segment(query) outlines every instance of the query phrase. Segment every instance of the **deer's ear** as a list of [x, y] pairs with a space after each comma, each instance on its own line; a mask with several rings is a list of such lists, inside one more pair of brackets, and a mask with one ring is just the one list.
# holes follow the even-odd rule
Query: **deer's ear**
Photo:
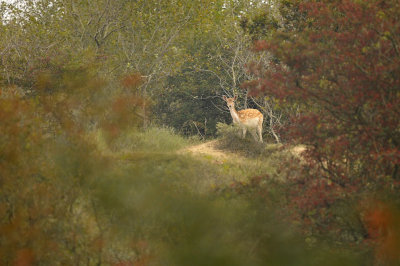
[[234, 102], [237, 98], [237, 95], [235, 95], [233, 99], [234, 99]]
[[227, 99], [225, 95], [223, 95], [222, 99], [223, 97], [223, 101], [224, 99], [226, 102]]

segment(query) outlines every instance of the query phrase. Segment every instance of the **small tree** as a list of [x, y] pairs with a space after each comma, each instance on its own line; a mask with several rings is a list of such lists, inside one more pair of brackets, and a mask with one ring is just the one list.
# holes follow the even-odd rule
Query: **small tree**
[[301, 3], [291, 1], [302, 19], [298, 20], [297, 28], [290, 30], [277, 30], [268, 41], [259, 41], [256, 45], [257, 50], [271, 52], [275, 58], [257, 79], [248, 84], [253, 93], [261, 93], [271, 95], [283, 101], [300, 104], [303, 108], [301, 116], [293, 117], [293, 123], [290, 129], [290, 137], [293, 141], [308, 145], [310, 158], [317, 162], [327, 178], [343, 186], [355, 180], [368, 182], [381, 180], [388, 177], [395, 181], [399, 179], [400, 100], [399, 87], [400, 81], [399, 22], [395, 18], [400, 15], [399, 3], [395, 1], [379, 1], [365, 2], [349, 1], [333, 2], [325, 1]]
[[[361, 238], [376, 239], [367, 229], [369, 225], [350, 221], [352, 215], [344, 214], [343, 209], [351, 209], [356, 213], [353, 221], [362, 221], [368, 215], [353, 206], [366, 202], [365, 195], [388, 199], [398, 205], [399, 184], [400, 174], [399, 168], [400, 160], [400, 45], [400, 3], [394, 0], [384, 1], [282, 1], [280, 8], [281, 20], [277, 28], [270, 31], [271, 37], [256, 43], [255, 49], [259, 51], [267, 51], [272, 54], [273, 60], [266, 66], [255, 65], [252, 70], [258, 78], [246, 84], [253, 94], [267, 94], [279, 99], [282, 104], [296, 104], [300, 109], [299, 114], [292, 116], [289, 125], [285, 127], [285, 138], [291, 142], [304, 144], [308, 147], [305, 155], [308, 167], [304, 167], [303, 172], [294, 173], [286, 163], [284, 167], [295, 186], [296, 191], [290, 194], [295, 196], [290, 202], [310, 231], [325, 230], [329, 231], [339, 239], [354, 239]], [[390, 242], [391, 234], [385, 234], [385, 220], [378, 217], [379, 240], [381, 244], [377, 246], [382, 260], [387, 260], [391, 255], [395, 265], [399, 260], [398, 255], [392, 256], [391, 250], [398, 250], [399, 245], [397, 241]], [[390, 230], [397, 232], [394, 225]]]

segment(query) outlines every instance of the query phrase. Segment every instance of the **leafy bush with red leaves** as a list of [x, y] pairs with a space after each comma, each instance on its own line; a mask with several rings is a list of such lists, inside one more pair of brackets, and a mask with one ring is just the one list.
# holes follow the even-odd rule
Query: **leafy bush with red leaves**
[[[389, 194], [367, 191], [357, 184], [342, 186], [324, 178], [319, 178], [318, 171], [304, 164], [297, 158], [288, 156], [280, 162], [276, 173], [254, 177], [248, 182], [235, 182], [228, 186], [217, 191], [221, 195], [231, 198], [242, 198], [254, 205], [258, 213], [273, 212], [275, 221], [279, 221], [288, 225], [302, 236], [307, 246], [316, 252], [324, 250], [328, 253], [315, 255], [330, 258], [334, 256], [342, 256], [352, 261], [349, 265], [364, 265], [372, 263], [387, 265], [397, 265], [400, 259], [398, 251], [400, 247], [399, 236], [399, 205], [398, 194], [385, 190]], [[331, 250], [336, 250], [336, 255], [330, 254]], [[392, 188], [398, 191], [400, 187]]]
[[399, 142], [400, 136], [400, 95], [399, 91], [400, 81], [399, 25], [400, 5], [397, 1], [341, 1], [337, 2], [325, 1], [299, 3], [295, 1], [298, 11], [303, 14], [301, 30], [283, 31], [277, 30], [269, 40], [256, 43], [256, 50], [270, 52], [275, 58], [259, 78], [246, 84], [253, 92], [271, 95], [282, 100], [296, 102], [303, 106], [301, 115], [292, 119], [288, 140], [308, 145], [309, 149], [308, 158], [320, 167], [328, 179], [343, 186], [353, 179], [358, 179], [365, 184], [388, 178], [394, 181], [400, 178], [399, 168], [400, 158]]
[[102, 174], [109, 167], [107, 161], [88, 138], [91, 123], [98, 123], [108, 135], [115, 137], [125, 129], [140, 121], [132, 110], [139, 109], [142, 102], [139, 97], [128, 95], [118, 97], [103, 94], [106, 83], [98, 78], [93, 65], [71, 60], [57, 65], [59, 58], [53, 58], [51, 63], [58, 66], [42, 70], [35, 75], [34, 93], [29, 94], [16, 86], [0, 87], [0, 265], [28, 265], [39, 264], [50, 265], [56, 262], [70, 265], [83, 263], [100, 264], [103, 249], [102, 244], [104, 232], [99, 232], [96, 212], [88, 199], [93, 191], [93, 180]]
[[[334, 220], [340, 220], [340, 206], [351, 206], [354, 211], [363, 198], [380, 197], [391, 195], [393, 200], [399, 197], [400, 133], [400, 3], [394, 0], [384, 1], [300, 1], [282, 1], [286, 14], [281, 7], [282, 25], [270, 31], [270, 37], [255, 43], [255, 50], [271, 53], [274, 59], [268, 66], [252, 65], [251, 70], [260, 77], [244, 85], [255, 94], [263, 94], [278, 98], [283, 102], [295, 103], [301, 106], [301, 114], [291, 118], [291, 123], [284, 129], [287, 142], [306, 144], [307, 150], [303, 155], [306, 171], [293, 180], [295, 189], [291, 189], [291, 208], [297, 210], [303, 223], [312, 225], [312, 230], [325, 227], [325, 230], [342, 230], [349, 227], [342, 223], [337, 223], [337, 229], [329, 228]], [[360, 237], [366, 239], [370, 237], [367, 225], [362, 220], [362, 211], [358, 210], [355, 220], [356, 225], [349, 231], [358, 232], [354, 240]], [[296, 24], [290, 23], [296, 17]]]

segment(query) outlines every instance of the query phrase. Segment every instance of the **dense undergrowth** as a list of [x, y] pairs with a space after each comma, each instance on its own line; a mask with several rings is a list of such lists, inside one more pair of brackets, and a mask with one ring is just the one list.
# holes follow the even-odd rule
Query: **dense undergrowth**
[[[171, 146], [177, 147], [177, 139], [182, 146], [189, 142], [165, 129], [152, 128], [145, 131], [132, 131], [116, 141], [111, 153], [101, 156], [101, 148], [71, 142], [64, 138], [31, 148], [37, 152], [36, 156], [25, 158], [13, 158], [22, 164], [17, 179], [10, 178], [3, 181], [8, 189], [2, 195], [3, 210], [2, 233], [2, 259], [5, 264], [26, 261], [50, 265], [54, 263], [79, 264], [84, 262], [105, 264], [134, 263], [145, 265], [151, 263], [181, 265], [264, 265], [266, 260], [272, 265], [311, 265], [331, 254], [323, 249], [311, 252], [303, 238], [289, 222], [277, 221], [276, 206], [262, 204], [261, 196], [245, 188], [250, 183], [240, 182], [248, 197], [244, 197], [238, 188], [227, 185], [212, 189], [206, 194], [199, 195], [196, 191], [196, 179], [218, 178], [220, 166], [185, 155], [168, 152]], [[21, 180], [30, 181], [21, 187]], [[44, 168], [34, 170], [38, 165]], [[136, 150], [128, 147], [141, 147]], [[26, 147], [27, 143], [22, 143], [22, 147]], [[37, 160], [37, 165], [31, 165]]]
[[[260, 146], [264, 151], [254, 155], [251, 146], [244, 146], [241, 139], [231, 140], [228, 151], [240, 151], [242, 162], [226, 159], [221, 162], [216, 162], [208, 157], [174, 152], [187, 145], [194, 143], [173, 134], [169, 129], [151, 128], [145, 131], [132, 131], [119, 139], [113, 149], [116, 162], [109, 172], [97, 181], [96, 197], [112, 229], [129, 239], [137, 239], [144, 246], [136, 247], [135, 258], [148, 263], [184, 265], [266, 265], [317, 265], [328, 260], [328, 265], [361, 265], [372, 259], [371, 249], [354, 241], [343, 241], [339, 238], [329, 239], [330, 235], [318, 234], [306, 230], [302, 219], [296, 216], [291, 193], [295, 192], [296, 181], [291, 181], [280, 168], [284, 164], [298, 163], [299, 159], [280, 147], [271, 148], [275, 145]], [[262, 176], [254, 174], [261, 168], [253, 161], [261, 161], [265, 164], [262, 173], [270, 173]], [[224, 144], [226, 135], [220, 139], [220, 149]], [[344, 210], [341, 218], [345, 218], [350, 211]], [[237, 174], [236, 178], [230, 179], [233, 171]], [[126, 147], [142, 147], [137, 150]], [[153, 140], [147, 143], [146, 138]], [[139, 138], [145, 134], [144, 140]]]
[[394, 264], [398, 261], [399, 220], [397, 187], [361, 187], [354, 183], [344, 187], [327, 179], [307, 163], [307, 153], [297, 157], [281, 145], [255, 143], [252, 139], [241, 139], [236, 136], [235, 128], [221, 124], [219, 128], [220, 136], [216, 146], [228, 154], [220, 159], [207, 154], [197, 155], [184, 151], [187, 146], [200, 143], [195, 139], [186, 139], [174, 133], [171, 129], [152, 126], [143, 129], [143, 106], [147, 102], [135, 94], [135, 88], [141, 79], [136, 73], [126, 77], [130, 82], [127, 87], [110, 96], [107, 91], [108, 85], [94, 74], [91, 67], [68, 65], [60, 69], [53, 78], [51, 73], [41, 76], [37, 86], [38, 95], [19, 95], [14, 87], [4, 88], [0, 100], [0, 165], [1, 181], [0, 210], [0, 264], [79, 265], [319, 265], [366, 265], [376, 263]]
[[[396, 258], [398, 231], [395, 226], [399, 220], [394, 199], [392, 205], [387, 204], [390, 193], [376, 195], [385, 195], [377, 207], [375, 201], [368, 202], [368, 190], [347, 190], [322, 178], [309, 178], [318, 174], [308, 167], [304, 159], [291, 154], [284, 146], [256, 143], [250, 139], [243, 140], [234, 136], [234, 129], [221, 125], [218, 148], [232, 155], [221, 158], [184, 152], [186, 146], [200, 143], [198, 139], [184, 139], [168, 128], [127, 126], [126, 121], [137, 121], [135, 117], [128, 119], [123, 115], [131, 110], [130, 104], [141, 102], [134, 100], [109, 99], [112, 107], [116, 101], [119, 105], [103, 117], [113, 117], [113, 122], [98, 120], [98, 129], [85, 128], [85, 109], [75, 116], [65, 110], [73, 110], [77, 100], [53, 94], [33, 99], [15, 96], [1, 98], [1, 150], [0, 163], [2, 192], [0, 199], [0, 250], [1, 264], [80, 265], [154, 265], [319, 265], [323, 262], [329, 265], [368, 265], [380, 258]], [[90, 111], [96, 103], [85, 107]]]
[[[106, 129], [82, 135], [72, 123], [54, 136], [47, 135], [47, 130], [39, 131], [47, 122], [39, 119], [38, 113], [30, 112], [31, 108], [39, 108], [34, 101], [15, 99], [2, 99], [2, 153], [1, 160], [2, 182], [1, 207], [1, 262], [6, 265], [16, 263], [49, 265], [62, 264], [147, 265], [151, 264], [192, 265], [295, 265], [318, 265], [320, 261], [329, 259], [330, 265], [345, 264], [352, 265], [360, 257], [345, 252], [338, 255], [327, 245], [309, 245], [299, 229], [300, 225], [292, 222], [281, 209], [287, 207], [281, 192], [284, 181], [279, 179], [278, 166], [284, 155], [277, 149], [262, 157], [248, 157], [240, 163], [227, 159], [220, 164], [209, 158], [177, 152], [183, 147], [199, 142], [182, 138], [168, 129], [152, 127], [145, 130], [128, 128], [112, 139], [107, 139]], [[260, 163], [252, 164], [255, 160], [264, 161], [263, 172], [275, 173], [273, 177], [256, 184], [252, 178], [260, 169]], [[265, 202], [265, 195], [275, 195], [275, 200]], [[230, 179], [234, 172], [236, 177]]]
[[387, 185], [392, 184], [391, 180], [383, 181], [378, 184], [372, 182], [365, 186], [360, 182], [355, 182], [344, 185], [336, 183], [325, 177], [324, 172], [314, 166], [309, 148], [302, 147], [302, 152], [298, 153], [289, 145], [260, 145], [249, 138], [240, 139], [237, 128], [219, 123], [218, 127], [220, 136], [219, 148], [237, 152], [249, 158], [258, 159], [262, 158], [265, 163], [271, 163], [274, 167], [260, 175], [252, 175], [246, 183], [236, 182], [228, 187], [223, 187], [218, 191], [223, 195], [246, 198], [253, 203], [259, 201], [259, 207], [263, 208], [267, 206], [276, 211], [276, 218], [296, 227], [297, 231], [303, 238], [309, 249], [326, 246], [330, 251], [337, 250], [338, 252], [329, 256], [347, 258], [342, 262], [359, 265], [394, 265], [398, 263], [399, 240], [400, 233], [397, 228], [400, 222], [398, 185]]
[[[159, 1], [21, 1], [19, 5], [1, 3], [0, 51], [2, 56], [0, 71], [0, 265], [386, 265], [400, 265], [400, 115], [399, 1], [381, 1], [244, 1], [242, 7], [236, 6], [240, 1], [183, 1], [178, 8], [175, 2], [159, 5]], [[238, 138], [237, 128], [223, 124], [216, 125], [217, 121], [231, 121], [229, 113], [223, 111], [222, 94], [244, 95], [244, 106], [263, 109], [265, 126], [284, 144], [276, 145], [264, 134], [264, 145], [254, 141], [249, 133], [245, 139]], [[169, 128], [159, 125], [170, 125], [182, 133], [199, 135], [203, 139], [218, 134], [218, 139], [212, 142], [217, 153], [197, 153], [188, 147], [206, 144], [195, 138], [184, 138]]]

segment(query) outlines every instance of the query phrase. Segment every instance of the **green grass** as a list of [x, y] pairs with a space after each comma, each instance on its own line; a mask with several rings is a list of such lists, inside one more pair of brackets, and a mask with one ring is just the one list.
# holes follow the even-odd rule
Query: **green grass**
[[99, 130], [91, 133], [88, 137], [92, 143], [96, 145], [100, 152], [115, 155], [135, 153], [141, 152], [148, 153], [170, 153], [181, 149], [187, 146], [199, 142], [194, 138], [190, 139], [182, 137], [175, 133], [173, 129], [165, 127], [155, 127], [153, 126], [146, 129], [140, 129], [132, 128], [124, 132], [114, 139], [107, 141], [103, 132]]
[[[316, 248], [310, 253], [305, 239], [296, 232], [292, 225], [285, 224], [275, 216], [275, 204], [281, 206], [284, 198], [279, 187], [284, 185], [284, 180], [279, 180], [278, 165], [290, 155], [275, 144], [264, 144], [254, 143], [252, 139], [231, 138], [229, 134], [221, 134], [218, 148], [228, 154], [220, 159], [211, 154], [193, 154], [181, 150], [191, 145], [199, 144], [199, 141], [183, 138], [167, 128], [152, 127], [145, 130], [130, 130], [111, 143], [107, 143], [98, 131], [93, 139], [97, 144], [98, 150], [110, 159], [108, 170], [97, 176], [93, 184], [96, 200], [103, 214], [102, 228], [107, 228], [108, 237], [119, 235], [124, 241], [112, 240], [113, 245], [121, 250], [125, 240], [134, 239], [147, 243], [148, 247], [143, 250], [135, 250], [134, 254], [120, 251], [123, 256], [139, 258], [150, 254], [158, 259], [154, 264], [185, 265], [264, 265], [268, 261], [273, 265], [318, 265], [316, 258], [324, 260], [331, 257], [329, 248]], [[271, 203], [266, 205], [262, 197], [252, 190], [239, 192], [230, 186], [235, 182], [245, 189], [252, 177], [267, 175], [276, 178], [265, 183]], [[332, 259], [329, 265], [355, 265], [348, 262], [354, 258], [350, 255], [338, 263]]]
[[163, 152], [173, 152], [183, 148], [188, 145], [193, 143], [193, 141], [182, 137], [176, 134], [171, 128], [161, 127], [150, 127], [143, 130], [131, 130], [127, 132], [118, 138], [113, 145], [116, 150], [129, 151], [140, 151]]

